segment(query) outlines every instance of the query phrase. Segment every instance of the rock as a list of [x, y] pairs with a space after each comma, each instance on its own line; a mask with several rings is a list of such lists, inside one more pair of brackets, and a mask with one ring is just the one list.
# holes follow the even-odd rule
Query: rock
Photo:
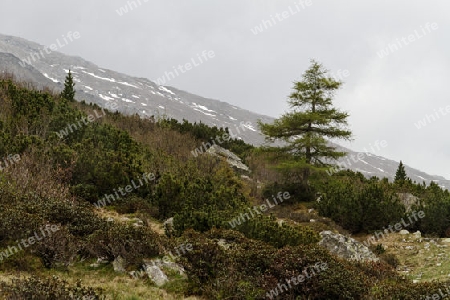
[[141, 219], [137, 218], [133, 218], [131, 221], [133, 222], [133, 226], [137, 227], [141, 227], [144, 226], [144, 222]]
[[338, 256], [348, 260], [361, 261], [379, 261], [375, 254], [370, 251], [368, 247], [359, 242], [352, 238], [336, 233], [329, 231], [324, 231], [320, 232], [322, 239], [318, 244], [328, 249], [332, 253]]
[[241, 175], [241, 178], [246, 180], [251, 181], [251, 178], [249, 176], [245, 175]]
[[417, 231], [414, 233], [413, 234], [416, 239], [420, 239], [421, 237], [421, 232], [419, 231]]
[[317, 221], [314, 219], [310, 219], [311, 224], [312, 223]]
[[225, 250], [228, 250], [231, 246], [231, 244], [227, 243], [228, 242], [224, 239], [218, 239], [220, 240], [216, 243], [220, 246]]
[[244, 164], [243, 164], [241, 160], [237, 155], [230, 151], [217, 145], [213, 145], [205, 152], [207, 153], [214, 156], [225, 158], [230, 165], [242, 170], [249, 171], [249, 168]]
[[403, 230], [405, 229], [401, 230], [400, 229], [399, 234], [404, 235], [409, 234], [409, 231], [407, 230]]
[[97, 264], [108, 264], [109, 262], [107, 258], [105, 257], [100, 257], [98, 258], [97, 259]]
[[441, 239], [441, 242], [444, 243], [450, 243], [450, 238], [445, 238]]
[[165, 231], [165, 234], [169, 237], [173, 235], [174, 233], [174, 221], [173, 217], [172, 217], [163, 222], [163, 227]]
[[106, 221], [109, 222], [114, 222], [114, 219], [112, 217], [108, 217]]
[[125, 268], [125, 259], [124, 259], [120, 256], [118, 256], [113, 262], [113, 267], [115, 272], [124, 273], [126, 271]]
[[169, 261], [165, 261], [162, 259], [154, 259], [156, 260], [147, 261], [144, 265], [144, 269], [145, 269], [149, 266], [156, 266], [162, 269], [166, 269], [171, 270], [176, 272], [180, 275], [185, 276], [185, 272], [184, 268], [180, 265], [174, 262]]
[[151, 266], [146, 266], [145, 270], [149, 278], [159, 287], [163, 285], [169, 281], [168, 278], [158, 266], [154, 265], [149, 265]]
[[315, 210], [312, 208], [310, 209], [308, 209], [308, 213], [311, 213]]

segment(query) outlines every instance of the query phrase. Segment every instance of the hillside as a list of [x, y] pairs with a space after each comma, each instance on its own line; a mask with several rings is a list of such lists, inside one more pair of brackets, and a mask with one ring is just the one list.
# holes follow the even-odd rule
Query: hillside
[[[146, 78], [138, 78], [103, 68], [81, 58], [69, 56], [58, 52], [52, 52], [48, 56], [42, 45], [20, 38], [0, 34], [0, 71], [14, 73], [17, 78], [31, 83], [39, 88], [46, 86], [56, 91], [60, 91], [63, 86], [64, 79], [69, 69], [73, 72], [76, 84], [77, 99], [96, 104], [105, 108], [109, 102], [117, 103], [117, 110], [126, 114], [137, 114], [144, 118], [152, 116], [164, 116], [176, 119], [181, 122], [184, 118], [192, 123], [201, 122], [210, 126], [227, 127], [237, 136], [247, 143], [258, 146], [264, 143], [264, 138], [257, 126], [257, 120], [261, 119], [265, 123], [272, 122], [274, 118], [254, 113], [229, 104], [225, 102], [206, 98], [168, 86], [161, 86]], [[386, 177], [392, 180], [399, 162], [375, 155], [379, 148], [373, 146], [365, 152], [357, 152], [350, 149], [342, 148], [350, 155], [340, 160], [344, 167], [361, 172], [367, 177], [376, 176], [380, 178]], [[450, 189], [450, 181], [440, 176], [431, 175], [407, 165], [408, 176], [413, 180], [419, 183], [425, 181], [428, 185], [432, 180], [445, 188]], [[353, 158], [362, 157], [364, 159], [351, 159]], [[242, 127], [241, 123], [248, 124]]]
[[[317, 172], [310, 187], [323, 196], [320, 202], [311, 201], [309, 191], [274, 171], [264, 161], [264, 154], [238, 139], [232, 139], [222, 145], [236, 151], [251, 169], [252, 173], [233, 168], [223, 159], [208, 154], [193, 156], [191, 151], [213, 136], [225, 134], [223, 129], [165, 119], [158, 121], [107, 111], [96, 105], [68, 101], [47, 89], [43, 91], [30, 88], [28, 84], [3, 76], [0, 80], [0, 155], [2, 162], [0, 173], [0, 275], [0, 296], [7, 299], [64, 299], [235, 299], [298, 298], [321, 299], [387, 299], [395, 294], [402, 299], [419, 299], [444, 287], [446, 283], [413, 283], [396, 271], [394, 257], [380, 255], [380, 261], [351, 261], [331, 253], [319, 242], [324, 230], [357, 234], [373, 232], [409, 216], [403, 205], [396, 200], [396, 192], [410, 192], [421, 198], [426, 206], [418, 203], [415, 209], [424, 211], [425, 217], [409, 226], [409, 230], [419, 230], [428, 235], [447, 236], [450, 196], [436, 185], [415, 185], [411, 182], [389, 183], [383, 180], [367, 179], [360, 173], [338, 172], [332, 176]], [[312, 208], [322, 215], [311, 222], [309, 214]], [[64, 136], [58, 133], [72, 124], [79, 124]], [[382, 246], [371, 245], [374, 251]]]

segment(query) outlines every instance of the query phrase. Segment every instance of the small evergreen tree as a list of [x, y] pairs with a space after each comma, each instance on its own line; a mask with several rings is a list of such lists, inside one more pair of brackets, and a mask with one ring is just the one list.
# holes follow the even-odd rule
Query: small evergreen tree
[[64, 88], [64, 89], [61, 93], [61, 97], [69, 101], [74, 101], [75, 92], [74, 88], [75, 84], [73, 81], [73, 79], [70, 69], [65, 79]]
[[405, 169], [403, 164], [401, 160], [397, 169], [394, 181], [394, 183], [397, 183], [401, 185], [407, 180], [407, 177]]
[[295, 172], [299, 175], [290, 175], [289, 177], [297, 176], [299, 182], [307, 183], [311, 169], [325, 169], [331, 166], [330, 162], [346, 155], [346, 153], [338, 150], [329, 143], [329, 139], [339, 139], [350, 140], [352, 131], [346, 130], [348, 114], [333, 107], [332, 101], [335, 92], [343, 83], [328, 76], [327, 71], [320, 63], [312, 60], [310, 68], [303, 75], [303, 80], [294, 83], [293, 91], [288, 101], [292, 111], [284, 114], [272, 124], [259, 123], [260, 129], [269, 141], [281, 140], [285, 142], [285, 146], [272, 148], [278, 155], [278, 169], [287, 172]]

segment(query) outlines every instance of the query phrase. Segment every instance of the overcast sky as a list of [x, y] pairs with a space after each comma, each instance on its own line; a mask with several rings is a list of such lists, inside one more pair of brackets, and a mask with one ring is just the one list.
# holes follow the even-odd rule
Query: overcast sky
[[[246, 109], [278, 118], [287, 110], [286, 99], [294, 82], [299, 80], [313, 58], [322, 63], [334, 76], [346, 82], [334, 100], [334, 105], [350, 113], [349, 123], [354, 135], [354, 141], [343, 145], [357, 151], [368, 149], [378, 141], [386, 140], [388, 146], [374, 153], [391, 159], [402, 160], [407, 165], [450, 179], [450, 98], [447, 88], [450, 83], [450, 2], [446, 0], [423, 1], [401, 0], [347, 0], [343, 1], [327, 0], [296, 1], [286, 0], [137, 0], [133, 1], [117, 0], [74, 1], [48, 0], [3, 0], [0, 15], [0, 32], [25, 38], [47, 46], [71, 32], [78, 31], [81, 37], [63, 48], [61, 52], [82, 57], [102, 67], [132, 75], [155, 80], [179, 65], [183, 65], [194, 60], [198, 66], [177, 76], [166, 84], [203, 96], [228, 102]], [[214, 51], [215, 56], [200, 64], [197, 55], [205, 51]]]

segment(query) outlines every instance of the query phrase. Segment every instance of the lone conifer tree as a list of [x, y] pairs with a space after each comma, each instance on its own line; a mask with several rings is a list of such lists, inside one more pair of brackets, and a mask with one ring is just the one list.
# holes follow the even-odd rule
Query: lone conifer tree
[[293, 91], [288, 101], [292, 111], [284, 114], [272, 124], [266, 124], [259, 122], [260, 129], [268, 141], [282, 140], [287, 145], [279, 148], [268, 148], [277, 154], [278, 163], [277, 168], [289, 172], [291, 176], [299, 176], [299, 180], [307, 183], [311, 169], [324, 169], [331, 166], [331, 161], [346, 155], [345, 152], [336, 151], [335, 147], [332, 147], [327, 139], [339, 139], [350, 140], [352, 131], [346, 130], [348, 113], [340, 111], [331, 106], [335, 91], [340, 88], [342, 82], [327, 76], [327, 70], [319, 63], [312, 59], [310, 68], [303, 75], [303, 80], [294, 83]]
[[64, 88], [64, 89], [61, 93], [61, 97], [69, 101], [74, 101], [75, 92], [74, 88], [75, 84], [73, 81], [73, 79], [70, 69], [65, 79]]
[[399, 184], [402, 185], [407, 179], [407, 177], [404, 166], [401, 160], [397, 169], [395, 177], [394, 182]]

